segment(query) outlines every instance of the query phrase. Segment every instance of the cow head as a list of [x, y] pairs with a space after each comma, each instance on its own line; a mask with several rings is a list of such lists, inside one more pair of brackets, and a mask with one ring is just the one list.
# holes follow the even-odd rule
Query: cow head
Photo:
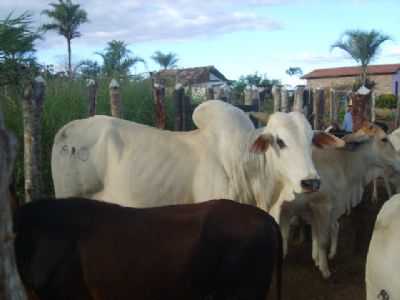
[[271, 163], [273, 169], [274, 175], [279, 177], [280, 181], [287, 185], [289, 185], [294, 193], [312, 192], [318, 190], [320, 185], [320, 179], [312, 160], [312, 144], [320, 148], [331, 147], [340, 147], [344, 146], [344, 142], [330, 134], [322, 132], [314, 132], [303, 114], [298, 112], [286, 113], [282, 113], [278, 112], [270, 116], [268, 122], [267, 126], [262, 129], [251, 146], [251, 151], [255, 153], [265, 154], [269, 164]]
[[367, 150], [367, 156], [370, 161], [370, 163], [379, 168], [387, 168], [392, 169], [396, 172], [400, 172], [400, 153], [395, 148], [389, 136], [378, 126], [371, 123], [364, 123], [362, 127], [356, 132], [348, 135], [343, 138], [346, 142], [346, 147], [355, 150], [364, 145], [368, 146]]

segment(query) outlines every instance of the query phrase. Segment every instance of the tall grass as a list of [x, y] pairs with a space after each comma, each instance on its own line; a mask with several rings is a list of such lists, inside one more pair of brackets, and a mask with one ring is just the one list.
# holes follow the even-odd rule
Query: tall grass
[[[59, 129], [70, 121], [86, 117], [88, 108], [88, 94], [86, 84], [84, 80], [51, 79], [47, 82], [42, 123], [42, 167], [41, 171], [43, 180], [42, 192], [44, 196], [53, 196], [54, 192], [51, 174], [50, 162], [52, 145], [55, 135]], [[121, 94], [123, 109], [123, 118], [129, 120], [149, 125], [154, 125], [154, 106], [152, 98], [151, 84], [149, 80], [133, 81], [121, 82]], [[15, 133], [19, 142], [19, 149], [15, 169], [15, 182], [19, 196], [23, 198], [24, 190], [23, 151], [23, 136], [21, 102], [21, 94], [16, 90], [3, 88], [0, 92], [0, 96], [1, 106], [4, 111], [6, 127]], [[97, 114], [110, 115], [109, 94], [108, 86], [109, 80], [103, 79], [99, 83], [97, 102]], [[167, 129], [171, 129], [173, 125], [173, 109], [171, 97], [166, 97], [167, 121]]]

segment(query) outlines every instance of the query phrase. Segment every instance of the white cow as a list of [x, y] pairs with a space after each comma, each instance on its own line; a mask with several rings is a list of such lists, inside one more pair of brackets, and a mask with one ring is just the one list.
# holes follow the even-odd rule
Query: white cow
[[370, 180], [368, 170], [375, 168], [391, 168], [400, 173], [400, 154], [396, 151], [383, 130], [376, 126], [369, 124], [357, 132], [344, 138], [348, 144], [342, 149], [330, 149], [326, 150], [314, 149], [312, 157], [317, 170], [321, 177], [322, 184], [318, 193], [299, 195], [295, 201], [288, 203], [282, 208], [281, 221], [281, 226], [284, 242], [284, 249], [287, 253], [287, 241], [289, 233], [289, 224], [292, 216], [300, 216], [307, 220], [312, 226], [313, 240], [312, 257], [326, 279], [330, 276], [327, 257], [329, 242], [330, 246], [329, 257], [333, 258], [336, 254], [339, 229], [338, 219], [345, 213], [349, 214], [352, 208], [359, 204], [362, 199], [364, 188]]
[[366, 292], [367, 300], [374, 300], [378, 299], [389, 300], [393, 300], [400, 299], [400, 278], [399, 274], [400, 266], [400, 202], [400, 194], [396, 194], [384, 204], [377, 217], [369, 247], [367, 256], [365, 282], [366, 280]]
[[[266, 127], [255, 129], [248, 116], [242, 111], [229, 104], [216, 100], [212, 100], [199, 105], [194, 112], [193, 119], [199, 129], [188, 132], [176, 132], [166, 131], [124, 120], [105, 116], [97, 116], [71, 122], [60, 129], [55, 138], [52, 153], [52, 174], [57, 197], [81, 196], [136, 207], [149, 207], [173, 204], [199, 202], [211, 199], [226, 198], [258, 206], [268, 211], [273, 203], [280, 203], [294, 199], [294, 194], [317, 190], [319, 186], [319, 178], [311, 159], [311, 143], [321, 146], [343, 146], [344, 142], [327, 133], [318, 133], [314, 134], [309, 124], [301, 113], [276, 113], [271, 116]], [[274, 217], [279, 220], [280, 211], [279, 204], [274, 211]]]
[[[375, 178], [382, 177], [384, 180], [385, 187], [389, 198], [392, 196], [392, 187], [394, 187], [395, 193], [400, 193], [400, 174], [396, 174], [392, 169], [376, 169], [372, 171], [370, 176], [374, 178], [373, 183], [373, 187], [372, 200], [375, 204], [378, 200], [377, 182]], [[400, 153], [400, 127], [388, 135], [389, 140], [391, 141], [396, 151]]]

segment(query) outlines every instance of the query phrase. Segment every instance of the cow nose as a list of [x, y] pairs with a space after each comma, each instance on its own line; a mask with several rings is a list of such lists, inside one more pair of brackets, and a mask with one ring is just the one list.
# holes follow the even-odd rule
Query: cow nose
[[302, 180], [301, 183], [302, 188], [306, 191], [304, 192], [311, 192], [318, 191], [320, 187], [321, 181], [318, 179], [305, 179], [307, 180]]

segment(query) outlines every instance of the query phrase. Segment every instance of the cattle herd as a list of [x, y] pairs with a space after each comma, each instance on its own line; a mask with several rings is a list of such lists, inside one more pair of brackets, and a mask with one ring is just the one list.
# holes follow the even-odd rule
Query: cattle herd
[[[193, 120], [198, 129], [187, 132], [171, 132], [108, 116], [96, 116], [71, 122], [59, 130], [54, 140], [51, 163], [56, 199], [39, 199], [15, 209], [13, 217], [15, 255], [19, 273], [30, 299], [50, 300], [199, 299], [265, 299], [274, 280], [277, 299], [281, 298], [282, 261], [287, 253], [291, 227], [308, 222], [312, 230], [312, 259], [326, 280], [331, 276], [328, 262], [337, 252], [340, 218], [360, 203], [366, 185], [380, 175], [384, 177], [388, 187], [400, 178], [400, 129], [388, 134], [380, 127], [367, 121], [358, 131], [340, 138], [328, 132], [313, 130], [304, 116], [298, 112], [272, 114], [264, 127], [255, 128], [247, 115], [238, 108], [218, 100], [210, 100], [198, 106], [193, 113]], [[377, 218], [368, 253], [365, 278], [367, 299], [400, 299], [399, 260], [400, 238], [400, 194], [396, 194], [384, 204]], [[14, 160], [12, 153], [13, 138], [0, 129], [1, 187], [7, 182]]]

